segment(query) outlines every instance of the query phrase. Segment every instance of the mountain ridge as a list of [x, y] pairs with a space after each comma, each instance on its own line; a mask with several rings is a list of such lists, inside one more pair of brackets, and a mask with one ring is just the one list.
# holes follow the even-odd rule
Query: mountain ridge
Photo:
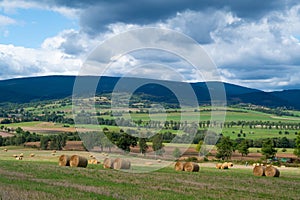
[[[64, 98], [72, 96], [75, 80], [96, 82], [99, 78], [98, 76], [79, 76], [81, 77], [71, 76], [56, 75], [54, 76], [46, 76], [30, 77], [0, 80], [0, 102], [25, 103], [33, 101], [57, 99]], [[228, 104], [247, 103], [258, 105], [273, 107], [286, 107], [300, 109], [300, 102], [297, 101], [300, 97], [300, 90], [298, 89], [285, 90], [281, 91], [265, 92], [260, 90], [237, 85], [223, 82]], [[138, 78], [121, 78], [127, 84], [121, 84], [118, 89], [121, 91], [126, 91], [136, 85], [142, 85], [145, 83], [150, 83], [138, 88], [135, 92], [150, 95], [162, 101], [169, 101], [174, 102], [175, 95], [167, 88], [164, 85], [180, 89], [189, 84], [195, 92], [196, 95], [200, 104], [207, 104], [210, 100], [210, 96], [208, 86], [213, 90], [216, 90], [220, 83], [215, 81], [205, 82], [198, 82], [192, 83]], [[112, 77], [104, 76], [100, 78], [100, 82], [96, 90], [96, 94], [108, 93], [112, 92], [120, 79], [119, 77]], [[84, 88], [83, 86], [82, 90], [89, 91], [89, 88]]]

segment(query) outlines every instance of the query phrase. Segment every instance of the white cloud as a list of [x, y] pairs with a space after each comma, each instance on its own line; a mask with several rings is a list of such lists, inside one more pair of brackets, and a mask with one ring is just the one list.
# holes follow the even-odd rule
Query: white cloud
[[6, 16], [0, 15], [0, 27], [3, 26], [12, 25], [10, 24], [14, 24], [17, 22], [15, 20], [11, 18]]
[[2, 0], [0, 3], [0, 7], [5, 13], [9, 14], [13, 14], [18, 12], [18, 9], [36, 9], [47, 10], [51, 10], [55, 12], [59, 13], [64, 16], [72, 19], [76, 19], [79, 17], [80, 11], [81, 9], [72, 8], [63, 6], [58, 6], [42, 3], [44, 2], [36, 1], [32, 1], [14, 0]]
[[10, 45], [0, 45], [0, 65], [1, 71], [0, 73], [2, 78], [22, 77], [27, 76], [45, 75], [54, 74], [75, 74], [79, 69], [81, 65], [81, 60], [58, 51], [56, 51], [45, 49], [33, 49], [21, 47]]

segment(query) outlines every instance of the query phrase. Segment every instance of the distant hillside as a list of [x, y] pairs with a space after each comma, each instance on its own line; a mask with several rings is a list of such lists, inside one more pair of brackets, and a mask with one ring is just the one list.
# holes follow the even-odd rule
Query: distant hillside
[[[44, 100], [59, 99], [72, 96], [73, 88], [76, 77], [74, 76], [46, 76], [42, 77], [23, 78], [0, 81], [0, 89], [1, 93], [0, 98], [0, 102], [26, 103], [27, 102]], [[250, 103], [258, 105], [263, 105], [272, 107], [285, 106], [300, 109], [300, 101], [297, 100], [300, 98], [300, 90], [289, 90], [278, 92], [265, 92], [255, 89], [248, 88], [232, 84], [224, 83], [224, 87], [226, 91], [227, 100], [229, 104], [244, 103]], [[156, 80], [133, 78], [125, 78], [124, 84], [121, 84], [117, 91], [121, 92], [128, 91], [131, 85], [142, 85], [146, 82], [152, 82], [139, 88], [134, 92], [137, 94], [145, 95], [153, 101], [160, 102], [174, 103], [178, 102], [176, 96], [167, 88], [161, 85], [170, 86], [182, 91], [184, 87], [188, 83]], [[200, 104], [210, 103], [210, 97], [206, 83], [202, 82], [191, 83]], [[112, 92], [119, 79], [115, 77], [102, 77], [97, 89], [97, 94]], [[97, 81], [99, 77], [93, 77], [87, 76], [85, 77], [80, 77], [79, 80], [93, 82]], [[209, 86], [211, 90], [217, 90], [218, 82], [209, 82]], [[91, 92], [88, 87], [84, 86], [80, 89], [84, 92]]]

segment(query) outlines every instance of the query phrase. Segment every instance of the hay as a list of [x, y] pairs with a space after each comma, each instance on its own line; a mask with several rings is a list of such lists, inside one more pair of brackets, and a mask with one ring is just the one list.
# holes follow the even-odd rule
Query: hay
[[32, 153], [31, 155], [30, 153], [30, 157], [34, 157], [36, 155]]
[[89, 159], [88, 162], [88, 164], [99, 164], [100, 162], [96, 159]]
[[7, 152], [9, 150], [7, 149], [3, 149], [4, 152]]
[[256, 176], [265, 176], [265, 167], [264, 166], [260, 166], [256, 165], [253, 169], [253, 174]]
[[228, 163], [226, 162], [222, 164], [221, 169], [228, 169]]
[[59, 158], [59, 166], [70, 166], [70, 156], [66, 155], [61, 155]]
[[231, 167], [229, 168], [233, 167], [233, 163], [231, 162], [229, 162], [228, 165], [228, 167]]
[[179, 161], [175, 163], [175, 170], [178, 171], [184, 171], [184, 168], [185, 162], [179, 162]]
[[19, 156], [15, 154], [14, 153], [13, 157], [16, 158]]
[[18, 156], [20, 157], [24, 157], [24, 154], [22, 153]]
[[200, 168], [198, 164], [193, 162], [188, 162], [184, 164], [184, 171], [193, 172], [198, 172]]
[[159, 163], [163, 162], [159, 159], [156, 161]]
[[16, 160], [22, 160], [24, 158], [22, 157], [16, 157]]
[[272, 166], [269, 166], [265, 168], [265, 175], [269, 177], [279, 177], [280, 175], [280, 171], [276, 168]]
[[87, 167], [88, 164], [88, 160], [84, 157], [76, 155], [72, 155], [74, 156], [71, 156], [70, 161], [70, 166], [73, 167], [85, 167], [83, 168]]
[[96, 159], [94, 159], [94, 163], [92, 164], [101, 164], [99, 163], [101, 162]]
[[128, 160], [123, 159], [119, 158], [118, 158], [114, 161], [113, 166], [113, 167], [115, 170], [126, 169], [130, 169], [131, 165], [131, 162]]
[[221, 169], [222, 165], [222, 163], [217, 163], [216, 166], [217, 169]]
[[103, 162], [103, 166], [104, 168], [108, 168], [112, 169], [113, 168], [113, 164], [115, 160], [110, 158], [105, 158]]

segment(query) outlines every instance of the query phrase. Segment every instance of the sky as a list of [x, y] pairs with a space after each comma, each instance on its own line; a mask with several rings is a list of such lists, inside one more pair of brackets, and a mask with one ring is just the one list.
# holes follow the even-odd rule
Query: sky
[[[156, 27], [174, 30], [189, 36], [201, 45], [216, 65], [222, 81], [267, 91], [290, 89], [300, 89], [300, 2], [296, 0], [268, 0], [264, 1], [258, 0], [162, 0], [126, 0], [122, 1], [112, 0], [84, 0], [26, 0], [22, 1], [14, 0], [2, 0], [0, 4], [0, 79], [50, 75], [77, 75], [91, 51], [106, 40], [126, 31], [146, 27]], [[187, 64], [166, 53], [150, 51], [142, 51], [124, 56], [117, 62], [116, 70], [109, 71], [107, 75], [114, 76], [120, 76], [130, 68], [144, 64], [144, 68], [139, 73], [149, 73], [149, 69], [158, 70], [159, 76], [154, 78], [172, 80], [172, 75], [167, 76], [158, 65], [171, 66], [175, 68], [186, 77], [185, 81], [201, 81], [192, 76], [191, 71], [186, 69]], [[151, 63], [156, 63], [155, 67], [151, 67]], [[183, 44], [178, 41], [179, 46]]]

